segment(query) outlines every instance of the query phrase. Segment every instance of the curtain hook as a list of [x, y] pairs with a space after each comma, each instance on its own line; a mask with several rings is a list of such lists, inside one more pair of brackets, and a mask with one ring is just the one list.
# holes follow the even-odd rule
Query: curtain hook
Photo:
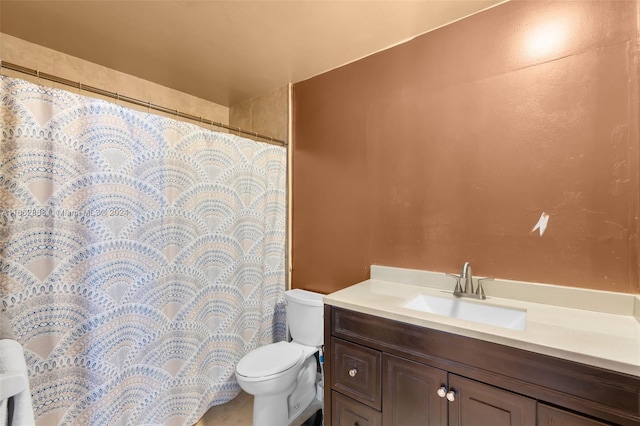
[[207, 123], [208, 124], [205, 119], [201, 116], [200, 117], [200, 127], [206, 130], [214, 131], [213, 130], [213, 129], [209, 127], [207, 127]]

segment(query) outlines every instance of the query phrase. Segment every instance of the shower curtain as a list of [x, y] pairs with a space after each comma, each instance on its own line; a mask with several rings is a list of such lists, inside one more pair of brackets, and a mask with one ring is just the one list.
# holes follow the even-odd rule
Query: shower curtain
[[1, 77], [0, 224], [0, 307], [10, 319], [15, 334], [25, 351], [37, 425], [194, 424], [210, 406], [230, 401], [240, 391], [234, 375], [235, 364], [250, 349], [285, 338], [283, 298], [285, 273], [286, 149], [264, 144], [57, 89], [46, 88], [20, 79]]

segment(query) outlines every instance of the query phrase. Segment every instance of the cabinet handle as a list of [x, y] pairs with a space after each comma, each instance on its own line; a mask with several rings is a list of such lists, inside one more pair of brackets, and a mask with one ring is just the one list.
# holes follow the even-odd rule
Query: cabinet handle
[[358, 370], [355, 368], [348, 370], [348, 373], [350, 377], [355, 377], [357, 374]]
[[446, 399], [451, 402], [454, 402], [455, 400], [455, 392], [454, 390], [450, 390], [450, 391], [446, 393]]
[[437, 389], [437, 395], [442, 398], [446, 397], [447, 391], [445, 386], [441, 386], [441, 387]]

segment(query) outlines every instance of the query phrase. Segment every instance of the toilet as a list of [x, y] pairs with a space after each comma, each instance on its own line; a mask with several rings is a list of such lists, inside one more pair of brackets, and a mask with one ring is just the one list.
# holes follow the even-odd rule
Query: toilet
[[253, 426], [286, 426], [292, 424], [316, 399], [316, 386], [321, 379], [317, 373], [317, 361], [315, 355], [323, 344], [323, 295], [300, 289], [294, 289], [285, 292], [287, 324], [292, 341], [274, 343], [255, 349], [244, 356], [237, 364], [235, 374], [240, 387], [247, 393], [254, 395]]

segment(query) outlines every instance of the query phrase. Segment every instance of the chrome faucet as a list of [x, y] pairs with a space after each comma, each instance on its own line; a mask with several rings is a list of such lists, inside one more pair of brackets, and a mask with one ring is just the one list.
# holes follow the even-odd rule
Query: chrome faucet
[[460, 277], [460, 281], [464, 281], [464, 294], [473, 294], [473, 289], [472, 270], [469, 262], [465, 262], [462, 268]]
[[[476, 289], [474, 291], [472, 272], [471, 266], [469, 262], [464, 262], [460, 276], [448, 274], [457, 279], [457, 283], [453, 293], [456, 297], [469, 297], [484, 300], [486, 297], [482, 285], [482, 281], [493, 278], [485, 278], [479, 279]], [[464, 285], [464, 288], [461, 286]]]

